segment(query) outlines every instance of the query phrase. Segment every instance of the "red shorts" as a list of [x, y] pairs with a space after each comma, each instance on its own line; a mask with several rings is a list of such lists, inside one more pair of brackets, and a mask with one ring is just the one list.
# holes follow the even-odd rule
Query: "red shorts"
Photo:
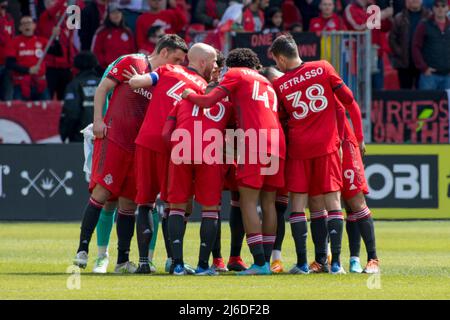
[[351, 140], [344, 140], [342, 144], [342, 152], [343, 156], [342, 169], [343, 181], [342, 196], [345, 200], [349, 200], [362, 191], [364, 194], [368, 194], [368, 188], [365, 177], [364, 171], [364, 167], [360, 151], [359, 146], [354, 144]]
[[341, 162], [338, 150], [336, 152], [319, 157], [308, 159], [288, 159], [286, 166], [286, 187], [290, 192], [301, 193], [307, 193], [311, 196], [316, 196], [318, 195], [341, 190], [342, 186], [342, 173]]
[[98, 183], [112, 193], [110, 200], [113, 200], [122, 197], [133, 200], [136, 195], [136, 184], [134, 166], [134, 154], [126, 151], [115, 143], [108, 139], [96, 139], [94, 145], [91, 180], [89, 186], [90, 193]]
[[194, 195], [197, 202], [204, 206], [212, 206], [219, 205], [221, 200], [221, 195], [223, 187], [223, 169], [221, 164], [175, 164], [171, 161], [169, 164], [168, 202], [173, 204], [176, 203], [186, 203]]
[[225, 190], [234, 191], [238, 191], [238, 186], [236, 180], [236, 164], [224, 164], [222, 167], [224, 179], [224, 184], [223, 189]]
[[170, 153], [160, 153], [139, 145], [137, 145], [135, 157], [136, 165], [136, 177], [137, 187], [136, 204], [149, 204], [155, 202], [159, 193], [161, 200], [167, 201], [167, 180], [168, 164], [170, 157]]
[[[274, 161], [272, 160], [270, 164], [266, 165], [260, 164], [238, 164], [236, 171], [236, 180], [238, 186], [247, 187], [255, 189], [259, 189], [264, 191], [271, 192], [277, 191], [279, 189], [284, 187], [284, 172], [285, 160], [283, 159], [275, 158], [278, 163], [278, 167], [276, 166]], [[263, 171], [265, 169], [273, 170], [276, 171], [272, 174], [264, 174]], [[272, 169], [269, 169], [270, 167], [272, 164]]]

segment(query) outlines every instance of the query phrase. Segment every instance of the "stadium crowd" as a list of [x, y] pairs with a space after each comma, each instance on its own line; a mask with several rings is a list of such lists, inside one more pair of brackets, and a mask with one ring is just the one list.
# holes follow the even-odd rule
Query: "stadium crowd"
[[[74, 96], [74, 88], [87, 79], [98, 82], [102, 74], [109, 64], [122, 55], [137, 52], [148, 54], [154, 50], [156, 42], [165, 34], [172, 33], [180, 34], [189, 44], [192, 31], [214, 30], [244, 32], [315, 32], [339, 30], [359, 31], [367, 29], [367, 22], [370, 16], [367, 12], [368, 5], [377, 4], [381, 10], [381, 27], [372, 30], [372, 42], [378, 53], [378, 72], [372, 76], [373, 89], [383, 89], [385, 85], [385, 70], [396, 70], [400, 89], [450, 89], [450, 38], [449, 1], [445, 0], [272, 0], [77, 0], [0, 0], [0, 101], [19, 100], [42, 100], [57, 99], [73, 105], [73, 100], [82, 101], [82, 97]], [[73, 31], [67, 28], [66, 23], [58, 24], [69, 2], [81, 7], [81, 28]], [[46, 45], [51, 38], [51, 44], [45, 54]], [[81, 55], [77, 65], [75, 57]]]

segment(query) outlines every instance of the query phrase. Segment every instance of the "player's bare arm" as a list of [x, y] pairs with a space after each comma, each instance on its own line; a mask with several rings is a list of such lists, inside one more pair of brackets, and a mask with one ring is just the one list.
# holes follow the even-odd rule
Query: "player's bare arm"
[[192, 89], [188, 89], [184, 90], [182, 94], [182, 98], [194, 103], [201, 108], [209, 108], [213, 107], [216, 103], [220, 101], [228, 95], [226, 91], [219, 87], [215, 87], [212, 91], [205, 95], [195, 93]]
[[130, 70], [124, 70], [122, 75], [126, 78], [129, 79], [128, 82], [131, 88], [134, 89], [148, 87], [152, 86], [154, 82], [152, 77], [151, 74], [139, 74], [133, 66], [130, 66]]
[[93, 131], [95, 138], [100, 139], [104, 138], [106, 134], [107, 127], [103, 120], [103, 108], [105, 104], [107, 94], [118, 84], [116, 82], [108, 78], [104, 78], [100, 83], [96, 90], [94, 98], [94, 106], [93, 127]]

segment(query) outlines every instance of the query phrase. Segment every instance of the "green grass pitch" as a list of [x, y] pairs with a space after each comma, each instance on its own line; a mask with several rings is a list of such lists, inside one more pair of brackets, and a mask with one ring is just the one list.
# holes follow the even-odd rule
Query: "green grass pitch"
[[[377, 245], [382, 264], [381, 276], [372, 276], [360, 274], [351, 274], [336, 276], [325, 274], [300, 276], [287, 274], [258, 277], [238, 277], [231, 273], [217, 277], [171, 276], [162, 272], [165, 259], [165, 251], [160, 231], [155, 257], [159, 272], [155, 275], [142, 276], [132, 275], [95, 275], [90, 273], [96, 253], [96, 240], [94, 235], [91, 245], [91, 259], [87, 269], [81, 272], [79, 289], [67, 289], [67, 280], [69, 275], [65, 273], [75, 253], [78, 241], [79, 223], [0, 223], [0, 299], [207, 299], [450, 299], [450, 221], [438, 221], [434, 222], [417, 221], [413, 222], [376, 222]], [[190, 223], [186, 232], [185, 249], [185, 261], [191, 264], [196, 264], [199, 242], [199, 223]], [[285, 266], [289, 267], [294, 263], [295, 255], [288, 224], [283, 251]], [[225, 221], [222, 226], [222, 251], [226, 258], [229, 252], [229, 227]], [[113, 270], [115, 264], [117, 239], [114, 230], [110, 248], [111, 260], [109, 271]], [[343, 266], [348, 269], [348, 246], [345, 234], [343, 244]], [[137, 262], [137, 245], [133, 238], [131, 258]], [[244, 243], [243, 256], [246, 262], [251, 262], [248, 246]], [[312, 243], [309, 242], [309, 259], [312, 259]], [[365, 260], [364, 245], [361, 259]]]

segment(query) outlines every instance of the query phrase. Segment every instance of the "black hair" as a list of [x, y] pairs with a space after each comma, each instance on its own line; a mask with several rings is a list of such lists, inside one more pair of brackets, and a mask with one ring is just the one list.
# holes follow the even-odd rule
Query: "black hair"
[[273, 78], [279, 76], [280, 72], [278, 69], [272, 66], [268, 66], [270, 67], [265, 67], [260, 70], [259, 73], [270, 81], [272, 82]]
[[219, 50], [216, 49], [217, 57], [217, 62], [216, 62], [218, 67], [221, 68], [223, 68], [225, 64], [225, 57], [223, 53]]
[[110, 19], [109, 14], [113, 11], [108, 11], [108, 12], [104, 20], [104, 23], [103, 23], [106, 28], [126, 28], [125, 20], [123, 15], [122, 13], [122, 18], [119, 24], [120, 25], [115, 25]]
[[269, 50], [275, 57], [283, 56], [287, 58], [295, 58], [299, 56], [297, 45], [295, 41], [291, 35], [281, 35], [274, 40]]
[[174, 51], [178, 49], [181, 50], [186, 53], [188, 52], [188, 48], [186, 43], [185, 42], [182, 38], [175, 34], [166, 34], [168, 35], [164, 35], [161, 39], [159, 39], [156, 45], [155, 49], [158, 54], [160, 53], [162, 49], [167, 48], [169, 52], [170, 51]]
[[294, 23], [289, 26], [289, 31], [293, 31], [295, 28], [300, 27], [303, 31], [303, 27], [302, 24], [296, 23]]
[[439, 4], [446, 6], [448, 5], [448, 1], [446, 0], [435, 0], [433, 3], [433, 7], [435, 7]]
[[257, 70], [261, 67], [260, 61], [257, 55], [253, 50], [246, 48], [238, 48], [230, 51], [226, 60], [226, 65], [228, 68], [239, 67], [244, 67], [252, 69]]
[[205, 94], [207, 94], [219, 85], [219, 83], [217, 82], [210, 82], [207, 86], [205, 90]]
[[152, 26], [148, 29], [147, 34], [147, 38], [149, 38], [155, 36], [158, 31], [162, 29], [162, 26], [158, 25], [156, 26]]
[[96, 68], [98, 64], [98, 61], [96, 57], [92, 52], [88, 51], [81, 51], [81, 52], [77, 54], [74, 58], [74, 66], [81, 71], [88, 70], [90, 70]]
[[265, 28], [277, 28], [282, 29], [283, 27], [283, 20], [280, 26], [275, 26], [272, 21], [273, 16], [278, 13], [282, 13], [282, 11], [280, 8], [276, 7], [273, 7], [269, 9], [266, 16], [266, 21]]

